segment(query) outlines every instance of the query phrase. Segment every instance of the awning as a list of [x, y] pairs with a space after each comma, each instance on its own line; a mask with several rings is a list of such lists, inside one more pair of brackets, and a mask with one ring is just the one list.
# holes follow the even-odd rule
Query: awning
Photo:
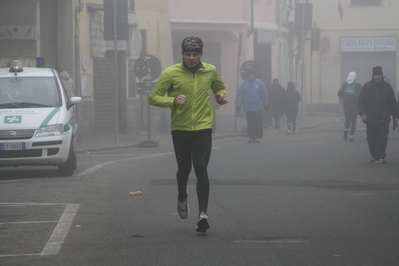
[[99, 4], [96, 4], [86, 3], [86, 5], [90, 11], [103, 10], [104, 8], [103, 9], [103, 5]]

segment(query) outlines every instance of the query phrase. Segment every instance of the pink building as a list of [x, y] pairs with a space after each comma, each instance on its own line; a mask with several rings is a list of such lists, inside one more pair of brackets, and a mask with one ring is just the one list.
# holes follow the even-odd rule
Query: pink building
[[[248, 60], [255, 60], [260, 64], [262, 74], [261, 79], [265, 82], [266, 86], [270, 86], [272, 79], [276, 77], [286, 83], [288, 79], [288, 74], [282, 75], [279, 70], [286, 64], [288, 64], [287, 43], [283, 46], [276, 42], [284, 35], [280, 24], [276, 22], [279, 17], [280, 4], [276, 5], [276, 1], [264, 0], [203, 0], [199, 1], [189, 0], [169, 0], [169, 12], [171, 24], [174, 58], [175, 64], [181, 60], [181, 51], [180, 44], [184, 37], [192, 35], [200, 37], [204, 42], [204, 52], [202, 61], [213, 64], [217, 67], [222, 78], [227, 85], [230, 103], [217, 111], [217, 116], [234, 116], [235, 108], [235, 96], [237, 87], [242, 81], [240, 70], [241, 65]], [[288, 29], [286, 31], [285, 39], [288, 39]], [[278, 57], [284, 53], [286, 59]], [[240, 34], [243, 38], [240, 46]], [[286, 0], [287, 5], [290, 0]]]

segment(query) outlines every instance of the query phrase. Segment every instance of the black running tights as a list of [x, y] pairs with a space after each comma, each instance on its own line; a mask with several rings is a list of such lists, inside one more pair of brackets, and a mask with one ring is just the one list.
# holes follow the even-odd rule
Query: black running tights
[[212, 144], [212, 131], [199, 131], [195, 132], [180, 132], [174, 135], [172, 131], [173, 142], [178, 168], [177, 175], [176, 173], [178, 188], [178, 199], [187, 199], [187, 184], [192, 165], [193, 165], [197, 180], [196, 190], [198, 199], [199, 213], [204, 212], [206, 213], [208, 204], [210, 186], [209, 183], [209, 179], [207, 169], [210, 157]]

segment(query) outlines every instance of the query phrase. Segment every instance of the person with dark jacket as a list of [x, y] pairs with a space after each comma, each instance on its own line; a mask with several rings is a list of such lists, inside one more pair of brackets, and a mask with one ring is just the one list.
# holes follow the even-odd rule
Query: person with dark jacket
[[240, 85], [237, 92], [236, 105], [236, 112], [240, 113], [241, 109], [241, 105], [243, 105], [246, 116], [247, 126], [247, 133], [249, 138], [248, 143], [258, 143], [263, 136], [262, 119], [262, 109], [268, 112], [269, 108], [269, 100], [268, 93], [266, 87], [264, 83], [261, 79], [256, 78], [254, 70], [247, 70], [247, 79], [243, 81]]
[[292, 130], [293, 134], [295, 134], [296, 128], [296, 118], [298, 111], [298, 106], [301, 100], [301, 98], [300, 94], [295, 88], [295, 86], [293, 82], [289, 82], [287, 87], [287, 91], [285, 92], [284, 101], [284, 109], [287, 119], [287, 135], [290, 135], [291, 131], [291, 124], [292, 126]]
[[386, 147], [388, 139], [389, 126], [392, 115], [394, 125], [396, 125], [398, 120], [399, 114], [395, 96], [392, 89], [391, 85], [384, 80], [382, 69], [379, 65], [372, 69], [372, 80], [364, 84], [359, 96], [358, 103], [358, 111], [363, 121], [367, 126], [367, 139], [370, 153], [372, 157], [371, 161], [380, 164], [385, 164], [386, 151]]
[[[345, 116], [345, 122], [344, 126], [345, 128], [343, 138], [348, 141], [348, 133], [349, 135], [349, 141], [354, 141], [354, 134], [356, 127], [356, 123], [358, 116], [358, 97], [362, 88], [361, 84], [356, 82], [357, 77], [356, 73], [352, 71], [349, 74], [346, 81], [342, 85], [337, 95], [338, 95], [340, 103], [343, 103], [344, 112]], [[350, 129], [350, 135], [349, 132], [349, 127]]]
[[268, 92], [269, 94], [270, 107], [271, 115], [274, 119], [275, 129], [280, 129], [281, 121], [282, 116], [283, 118], [284, 112], [284, 102], [285, 92], [286, 92], [284, 87], [280, 85], [279, 81], [276, 77], [274, 80], [273, 78], [273, 83], [270, 88]]

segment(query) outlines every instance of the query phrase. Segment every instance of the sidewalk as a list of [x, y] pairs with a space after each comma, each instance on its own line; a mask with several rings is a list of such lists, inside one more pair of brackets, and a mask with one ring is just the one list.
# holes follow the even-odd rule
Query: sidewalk
[[[124, 148], [138, 147], [149, 148], [157, 148], [153, 145], [170, 142], [172, 141], [171, 132], [151, 132], [151, 136], [148, 136], [147, 132], [134, 134], [119, 134], [116, 138], [115, 134], [101, 135], [99, 134], [92, 138], [78, 141], [77, 149], [77, 153]], [[338, 114], [314, 114], [297, 120], [298, 128], [299, 132], [301, 130], [313, 128], [335, 122], [342, 117]], [[228, 132], [218, 131], [213, 135], [213, 139], [241, 136], [241, 130], [237, 130], [237, 132], [231, 131]], [[148, 143], [150, 147], [146, 147]]]

